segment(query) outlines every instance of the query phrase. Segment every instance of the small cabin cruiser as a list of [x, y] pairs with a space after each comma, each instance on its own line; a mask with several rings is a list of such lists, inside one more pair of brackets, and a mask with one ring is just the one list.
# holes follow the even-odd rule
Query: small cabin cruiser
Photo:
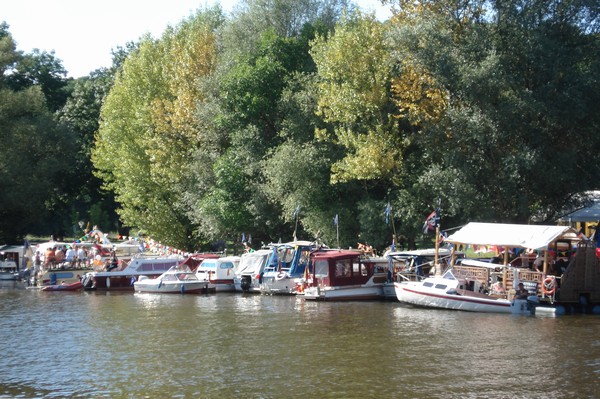
[[174, 266], [162, 274], [158, 277], [153, 279], [146, 276], [140, 276], [138, 280], [134, 282], [134, 292], [159, 293], [175, 293], [182, 294], [207, 293], [209, 289], [209, 283], [205, 281], [201, 281], [197, 278], [195, 273], [190, 270], [186, 265], [181, 266]]
[[235, 273], [240, 261], [240, 256], [230, 256], [228, 257], [224, 257], [212, 259], [205, 259], [197, 268], [195, 272], [196, 275], [199, 280], [209, 282], [215, 286], [217, 292], [231, 292], [235, 291], [235, 286], [234, 281]]
[[304, 298], [308, 300], [352, 300], [383, 299], [383, 285], [387, 281], [388, 263], [379, 262], [364, 257], [362, 251], [346, 250], [329, 250], [315, 253], [311, 256], [314, 272], [310, 275], [306, 273], [306, 283], [307, 287], [301, 290]]

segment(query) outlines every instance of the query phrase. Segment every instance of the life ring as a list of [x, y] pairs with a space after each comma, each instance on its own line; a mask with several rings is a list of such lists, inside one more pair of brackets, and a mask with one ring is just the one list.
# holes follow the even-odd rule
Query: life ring
[[556, 287], [556, 280], [554, 276], [549, 276], [543, 281], [542, 286], [542, 292], [546, 295], [551, 295], [555, 293]]
[[286, 275], [285, 274], [284, 272], [280, 272], [275, 276], [275, 280], [279, 281], [280, 280], [284, 279]]

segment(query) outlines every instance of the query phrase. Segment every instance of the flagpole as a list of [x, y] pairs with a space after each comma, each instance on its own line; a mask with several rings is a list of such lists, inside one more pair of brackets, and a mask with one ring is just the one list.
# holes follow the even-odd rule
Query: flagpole
[[[339, 237], [339, 220], [336, 219], [336, 233], [337, 243], [338, 249], [340, 248]], [[337, 218], [337, 215], [336, 216]]]
[[441, 264], [439, 262], [439, 257], [440, 229], [441, 207], [441, 199], [442, 198], [438, 199], [438, 204], [435, 217], [436, 225], [435, 249], [435, 260], [436, 276], [441, 276], [442, 272], [441, 268]]
[[441, 276], [441, 266], [439, 262], [439, 236], [440, 228], [439, 224], [436, 224], [436, 228], [435, 249], [435, 253], [434, 262], [436, 270], [436, 275], [437, 277]]

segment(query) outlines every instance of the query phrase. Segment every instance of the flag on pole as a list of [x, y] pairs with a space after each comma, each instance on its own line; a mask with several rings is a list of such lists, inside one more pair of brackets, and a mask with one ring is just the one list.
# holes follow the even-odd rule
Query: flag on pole
[[333, 219], [333, 225], [338, 226], [339, 218], [338, 220], [338, 215], [337, 213]]
[[245, 233], [242, 233], [241, 241], [244, 242], [246, 241], [246, 238]]
[[293, 216], [294, 219], [298, 216], [300, 207], [300, 205], [297, 205], [294, 211]]
[[436, 223], [435, 222], [436, 211], [433, 211], [426, 219], [423, 226], [423, 234], [427, 234], [435, 230]]
[[386, 206], [385, 212], [385, 223], [388, 224], [389, 222], [389, 217], [391, 213], [391, 206], [389, 202], [388, 202]]

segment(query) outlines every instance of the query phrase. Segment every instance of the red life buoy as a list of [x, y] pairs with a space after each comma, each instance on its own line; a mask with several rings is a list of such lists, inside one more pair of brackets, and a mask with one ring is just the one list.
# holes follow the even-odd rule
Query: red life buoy
[[542, 292], [547, 295], [551, 295], [555, 293], [556, 287], [556, 280], [554, 276], [549, 276], [543, 281], [542, 288]]

